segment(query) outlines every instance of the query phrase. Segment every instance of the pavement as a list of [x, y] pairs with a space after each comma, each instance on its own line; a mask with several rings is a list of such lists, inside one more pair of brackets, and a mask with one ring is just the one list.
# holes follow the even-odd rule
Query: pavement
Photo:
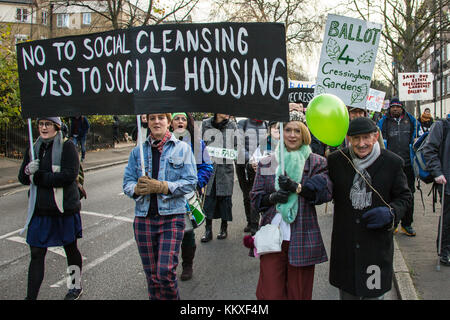
[[[126, 163], [128, 159], [131, 150], [135, 147], [135, 143], [131, 143], [121, 142], [122, 143], [116, 144], [114, 148], [102, 149], [87, 151], [85, 160], [81, 163], [84, 171], [85, 172], [110, 166]], [[17, 187], [22, 186], [18, 180], [17, 176], [22, 162], [22, 160], [12, 159], [0, 156], [0, 197], [1, 195], [1, 191], [11, 189]]]
[[[418, 234], [414, 237], [408, 237], [400, 231], [394, 237], [394, 277], [393, 281], [396, 291], [399, 300], [450, 300], [450, 292], [447, 288], [450, 280], [450, 267], [439, 265], [436, 250], [436, 242], [437, 228], [441, 205], [436, 203], [436, 212], [432, 212], [432, 197], [427, 195], [431, 185], [422, 185], [425, 210], [422, 204], [419, 190], [415, 194], [415, 209], [413, 226]], [[111, 166], [126, 163], [134, 143], [121, 142], [113, 148], [88, 151], [82, 164], [85, 172]], [[0, 197], [12, 189], [22, 186], [17, 179], [18, 172], [22, 161], [0, 157]]]

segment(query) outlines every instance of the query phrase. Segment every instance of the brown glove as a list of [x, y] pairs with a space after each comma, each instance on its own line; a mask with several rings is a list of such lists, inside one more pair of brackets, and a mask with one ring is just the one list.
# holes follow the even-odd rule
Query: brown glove
[[159, 193], [168, 194], [168, 185], [166, 181], [161, 181], [147, 177], [148, 176], [143, 176], [138, 179], [138, 182], [135, 188], [135, 194], [139, 195], [143, 195], [155, 193]]

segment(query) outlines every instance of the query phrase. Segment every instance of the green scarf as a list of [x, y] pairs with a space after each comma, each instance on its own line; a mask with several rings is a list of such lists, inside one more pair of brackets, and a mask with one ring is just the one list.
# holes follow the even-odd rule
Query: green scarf
[[[305, 163], [312, 151], [309, 145], [303, 145], [297, 150], [289, 152], [283, 144], [284, 152], [284, 160], [285, 172], [290, 179], [298, 183], [301, 183]], [[276, 208], [277, 212], [280, 212], [284, 221], [290, 224], [295, 220], [298, 210], [298, 195], [295, 193], [291, 193], [288, 198], [288, 203], [277, 203]], [[276, 159], [278, 163], [278, 166], [276, 170], [275, 185], [276, 191], [280, 190], [278, 182], [278, 177], [282, 174], [280, 162], [281, 154], [280, 144], [278, 144], [275, 153]]]

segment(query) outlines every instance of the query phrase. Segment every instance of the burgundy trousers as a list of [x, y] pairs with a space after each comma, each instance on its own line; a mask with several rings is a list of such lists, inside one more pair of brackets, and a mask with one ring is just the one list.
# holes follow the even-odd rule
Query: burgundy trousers
[[257, 300], [311, 300], [314, 278], [315, 265], [300, 267], [291, 266], [288, 262], [288, 255], [289, 241], [283, 241], [282, 246], [282, 252], [266, 254], [260, 256], [260, 273], [256, 293]]

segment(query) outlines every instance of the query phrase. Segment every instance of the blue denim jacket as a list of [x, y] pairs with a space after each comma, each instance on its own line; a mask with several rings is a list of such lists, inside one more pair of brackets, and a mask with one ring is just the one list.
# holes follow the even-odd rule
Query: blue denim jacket
[[[186, 200], [184, 195], [194, 191], [197, 183], [197, 171], [194, 157], [190, 146], [186, 143], [178, 140], [173, 135], [164, 145], [160, 160], [160, 166], [158, 176], [158, 180], [163, 181], [167, 181], [170, 193], [166, 195], [162, 194], [157, 194], [158, 211], [160, 215], [182, 214], [186, 212]], [[136, 203], [135, 210], [135, 215], [141, 217], [147, 216], [150, 204], [150, 195], [133, 197], [135, 187], [139, 178], [142, 174], [140, 158], [139, 146], [136, 146], [130, 153], [129, 160], [124, 172], [123, 185], [123, 190], [125, 194], [134, 199]], [[152, 155], [150, 143], [148, 138], [143, 145], [143, 150], [145, 167], [145, 171], [151, 173]]]

